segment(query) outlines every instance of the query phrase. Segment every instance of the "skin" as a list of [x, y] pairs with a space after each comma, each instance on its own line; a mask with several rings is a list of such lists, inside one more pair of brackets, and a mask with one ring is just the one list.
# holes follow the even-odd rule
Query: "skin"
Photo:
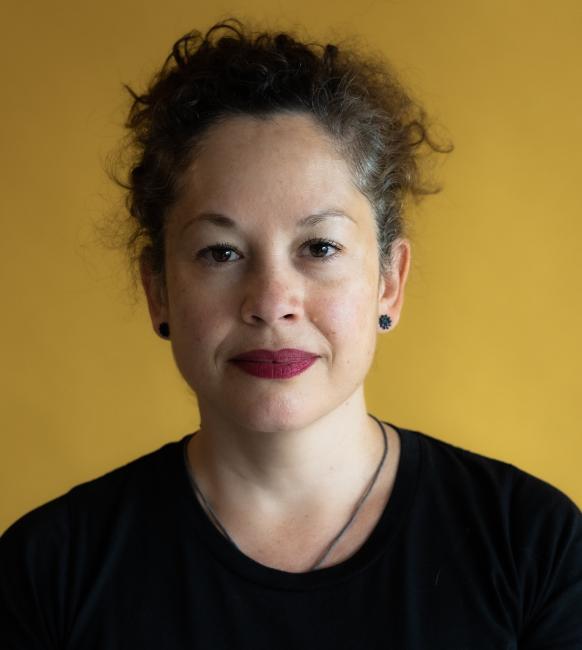
[[[363, 384], [374, 357], [381, 313], [391, 316], [394, 329], [400, 317], [410, 261], [410, 243], [404, 238], [393, 243], [393, 266], [384, 276], [380, 276], [372, 207], [355, 187], [348, 167], [319, 126], [306, 114], [281, 114], [265, 119], [244, 116], [231, 117], [210, 130], [199, 154], [184, 174], [181, 193], [167, 215], [165, 284], [152, 274], [145, 257], [140, 270], [154, 331], [163, 320], [169, 322], [173, 355], [179, 371], [198, 398], [201, 421], [200, 432], [190, 440], [188, 454], [197, 482], [227, 531], [245, 553], [262, 562], [289, 570], [302, 570], [321, 552], [345, 523], [379, 463], [384, 445], [377, 423], [367, 415]], [[229, 361], [234, 355], [256, 348], [278, 349], [287, 347], [300, 348], [320, 356], [306, 372], [289, 379], [262, 379], [246, 374]], [[387, 501], [397, 466], [399, 443], [396, 431], [388, 429], [390, 456], [352, 534], [335, 556], [335, 562], [348, 555], [370, 532]], [[332, 208], [352, 218], [324, 218], [320, 223], [298, 229], [297, 222], [307, 216]], [[218, 213], [234, 220], [238, 228], [226, 228], [199, 220], [202, 213]], [[317, 237], [337, 242], [341, 249], [304, 243]], [[228, 243], [228, 250], [200, 252], [223, 241]]]

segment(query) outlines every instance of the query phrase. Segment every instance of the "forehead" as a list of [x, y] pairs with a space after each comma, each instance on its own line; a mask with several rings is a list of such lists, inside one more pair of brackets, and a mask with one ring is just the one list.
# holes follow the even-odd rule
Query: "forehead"
[[176, 206], [177, 211], [186, 211], [191, 217], [193, 210], [222, 212], [235, 215], [253, 214], [258, 216], [286, 212], [300, 216], [323, 209], [360, 210], [368, 203], [355, 187], [348, 165], [321, 127], [310, 116], [302, 114], [278, 114], [264, 118], [245, 116], [229, 117], [210, 128], [203, 140], [195, 158], [182, 177], [181, 190]]
[[252, 116], [248, 115], [228, 116], [211, 126], [203, 139], [201, 151], [197, 158], [198, 163], [210, 162], [218, 156], [227, 156], [231, 158], [244, 158], [247, 162], [260, 163], [263, 159], [271, 162], [275, 158], [280, 159], [283, 164], [293, 161], [297, 156], [305, 162], [310, 157], [324, 158], [330, 161], [342, 162], [328, 135], [312, 116], [302, 113], [280, 113], [266, 116]]

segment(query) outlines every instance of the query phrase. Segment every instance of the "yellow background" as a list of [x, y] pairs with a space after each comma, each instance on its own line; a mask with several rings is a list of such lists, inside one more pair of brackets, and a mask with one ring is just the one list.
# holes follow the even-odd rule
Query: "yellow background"
[[478, 452], [506, 460], [549, 481], [582, 504], [581, 439], [582, 227], [581, 192], [582, 154], [582, 3], [578, 0], [452, 0], [300, 1], [288, 4], [267, 0], [224, 2], [99, 0], [37, 1], [13, 4], [3, 12], [0, 141], [1, 205], [0, 266], [2, 313], [0, 320], [2, 427], [0, 454], [0, 530], [32, 508], [83, 482], [198, 428], [196, 403], [174, 365], [169, 345], [151, 330], [144, 301], [132, 305], [120, 256], [99, 246], [93, 224], [119, 208], [120, 196], [104, 173], [106, 157], [118, 144], [128, 103], [122, 81], [140, 89], [165, 57], [175, 39], [192, 28], [205, 29], [217, 19], [233, 14], [283, 28], [303, 25], [318, 41], [354, 33], [390, 58], [457, 149], [438, 170], [444, 193], [427, 200], [414, 216], [414, 262], [402, 321], [394, 331], [379, 338], [377, 357], [367, 383], [368, 410], [396, 424], [420, 430]]

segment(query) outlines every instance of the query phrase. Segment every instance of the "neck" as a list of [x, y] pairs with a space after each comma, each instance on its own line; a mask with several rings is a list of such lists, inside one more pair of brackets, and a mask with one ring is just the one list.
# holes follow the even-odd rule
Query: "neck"
[[382, 457], [384, 442], [382, 432], [376, 421], [367, 414], [362, 389], [335, 410], [299, 428], [271, 430], [252, 430], [223, 419], [212, 411], [205, 410], [201, 404], [202, 423], [199, 432], [190, 440], [188, 455], [197, 484], [214, 508], [226, 512], [252, 509], [276, 517], [284, 517], [288, 512], [328, 510], [338, 504], [350, 502], [365, 488]]

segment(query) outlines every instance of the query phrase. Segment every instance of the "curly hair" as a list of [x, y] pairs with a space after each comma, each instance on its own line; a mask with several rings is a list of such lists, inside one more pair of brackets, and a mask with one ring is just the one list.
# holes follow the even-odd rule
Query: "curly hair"
[[392, 242], [404, 234], [404, 209], [407, 196], [417, 198], [440, 190], [425, 183], [421, 174], [420, 147], [426, 145], [429, 151], [448, 152], [452, 147], [438, 146], [429, 135], [425, 111], [403, 87], [386, 61], [332, 44], [323, 45], [302, 42], [289, 33], [253, 32], [236, 19], [230, 18], [211, 27], [204, 35], [198, 31], [191, 31], [177, 40], [162, 67], [154, 76], [144, 94], [138, 94], [125, 85], [133, 100], [125, 126], [129, 132], [129, 146], [134, 158], [126, 181], [114, 180], [125, 189], [130, 231], [124, 242], [134, 271], [141, 257], [148, 256], [152, 271], [165, 280], [165, 214], [178, 195], [181, 175], [194, 158], [197, 150], [209, 128], [228, 116], [241, 115], [264, 117], [283, 112], [310, 114], [321, 125], [349, 164], [356, 187], [370, 201], [375, 218], [380, 270], [389, 269]]

